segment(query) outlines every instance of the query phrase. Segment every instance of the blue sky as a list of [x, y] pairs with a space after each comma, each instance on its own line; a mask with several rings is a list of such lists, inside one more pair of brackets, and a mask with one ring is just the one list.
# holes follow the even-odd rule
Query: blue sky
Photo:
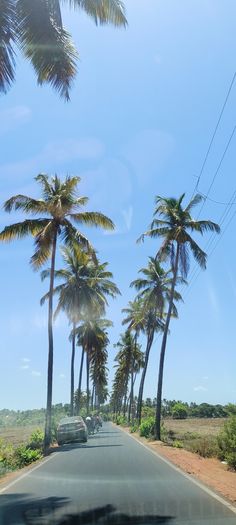
[[[17, 81], [8, 94], [0, 98], [1, 138], [0, 173], [1, 181], [1, 201], [18, 192], [39, 196], [34, 178], [39, 172], [80, 175], [82, 179], [80, 192], [90, 197], [88, 209], [99, 210], [112, 217], [117, 227], [113, 236], [91, 229], [87, 232], [99, 252], [101, 260], [108, 262], [123, 296], [111, 302], [107, 315], [114, 323], [109, 350], [110, 382], [113, 375], [114, 344], [118, 339], [121, 328], [121, 310], [133, 296], [128, 283], [136, 278], [138, 269], [146, 265], [148, 256], [154, 254], [159, 243], [148, 240], [142, 245], [136, 245], [136, 239], [151, 222], [155, 195], [177, 196], [186, 191], [186, 201], [190, 198], [224, 99], [235, 70], [236, 41], [235, 36], [236, 6], [234, 0], [157, 1], [125, 0], [129, 25], [127, 31], [106, 27], [98, 28], [82, 13], [64, 12], [66, 25], [72, 33], [80, 52], [79, 72], [71, 94], [71, 102], [66, 104], [48, 87], [38, 88], [30, 65], [18, 58]], [[236, 402], [235, 306], [236, 298], [234, 219], [209, 258], [207, 271], [201, 273], [184, 294], [185, 302], [179, 309], [179, 320], [172, 323], [166, 357], [163, 397], [189, 401], [219, 403]], [[44, 406], [46, 398], [47, 332], [46, 327], [47, 311], [38, 304], [46, 288], [28, 264], [33, 248], [32, 239], [0, 245], [1, 277], [1, 342], [2, 362], [0, 374], [0, 407], [22, 409]], [[70, 354], [67, 320], [60, 317], [55, 327], [54, 402], [68, 402]], [[206, 193], [235, 122], [236, 83], [235, 83], [199, 185], [200, 192]], [[215, 201], [228, 202], [235, 188], [235, 136], [209, 195]], [[160, 339], [156, 338], [152, 351], [144, 396], [155, 397]], [[208, 200], [200, 217], [219, 221], [225, 206]], [[0, 228], [22, 217], [15, 214], [8, 215], [0, 210]], [[222, 228], [236, 209], [234, 204]], [[203, 248], [208, 239], [196, 239]], [[76, 383], [78, 372], [79, 350], [76, 361]]]

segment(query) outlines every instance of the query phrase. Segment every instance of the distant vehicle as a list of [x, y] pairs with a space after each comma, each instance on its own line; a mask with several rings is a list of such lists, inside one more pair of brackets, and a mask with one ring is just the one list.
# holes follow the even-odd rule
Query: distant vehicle
[[86, 425], [83, 420], [81, 416], [75, 416], [71, 417], [66, 417], [60, 420], [57, 430], [57, 439], [58, 445], [62, 445], [65, 443], [69, 443], [78, 441], [87, 442], [88, 437], [88, 433]]

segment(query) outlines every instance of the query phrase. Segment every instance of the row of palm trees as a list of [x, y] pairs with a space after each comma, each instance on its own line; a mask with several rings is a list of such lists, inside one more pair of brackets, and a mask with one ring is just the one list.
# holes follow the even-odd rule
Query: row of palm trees
[[[83, 364], [86, 354], [87, 388], [87, 412], [90, 403], [101, 402], [107, 397], [107, 349], [109, 342], [107, 329], [113, 324], [104, 318], [108, 297], [115, 297], [119, 292], [105, 263], [100, 262], [92, 245], [82, 232], [76, 226], [81, 225], [91, 225], [113, 230], [114, 226], [110, 219], [99, 212], [81, 211], [89, 199], [78, 194], [78, 186], [80, 181], [79, 177], [68, 177], [62, 182], [57, 175], [51, 177], [41, 174], [35, 178], [42, 188], [42, 199], [36, 199], [23, 195], [15, 195], [5, 202], [4, 207], [7, 212], [20, 211], [31, 217], [20, 222], [5, 227], [0, 234], [0, 241], [7, 241], [32, 235], [35, 242], [35, 251], [30, 261], [34, 269], [39, 269], [50, 259], [50, 267], [41, 273], [42, 280], [49, 278], [49, 291], [41, 300], [41, 304], [48, 300], [48, 366], [47, 401], [45, 431], [45, 447], [49, 446], [51, 439], [51, 418], [53, 375], [53, 319], [61, 311], [65, 312], [72, 327], [70, 337], [72, 345], [71, 364], [71, 414], [74, 409], [74, 364], [76, 343], [82, 348], [77, 397], [77, 407], [79, 408], [81, 392]], [[178, 316], [176, 303], [182, 299], [177, 289], [178, 285], [185, 283], [189, 268], [189, 257], [191, 252], [202, 268], [206, 267], [206, 254], [189, 234], [195, 232], [202, 234], [207, 231], [220, 232], [219, 226], [211, 221], [194, 220], [191, 215], [192, 210], [202, 199], [197, 194], [185, 208], [183, 204], [184, 194], [178, 199], [168, 199], [157, 197], [153, 220], [150, 229], [141, 236], [140, 240], [149, 237], [163, 239], [155, 257], [150, 257], [147, 267], [140, 270], [141, 276], [130, 284], [138, 292], [135, 298], [122, 312], [126, 315], [122, 323], [128, 326], [117, 345], [119, 350], [116, 358], [117, 368], [113, 385], [112, 400], [113, 406], [119, 411], [127, 412], [130, 420], [133, 404], [135, 379], [138, 372], [142, 369], [136, 416], [140, 423], [141, 419], [143, 393], [151, 348], [153, 344], [155, 333], [162, 333], [158, 379], [155, 437], [160, 440], [161, 405], [165, 352], [171, 318]], [[62, 269], [56, 270], [56, 254], [58, 243], [62, 244], [61, 254], [64, 265]], [[143, 355], [138, 340], [141, 333], [146, 335], [146, 348]], [[53, 297], [58, 296], [57, 307], [53, 313]], [[55, 287], [55, 279], [61, 282]], [[90, 379], [93, 384], [90, 391]]]
[[[72, 343], [71, 376], [71, 408], [73, 404], [75, 339], [77, 337], [87, 355], [87, 392], [89, 392], [89, 353], [93, 349], [95, 333], [97, 337], [97, 345], [105, 350], [108, 342], [105, 331], [103, 342], [99, 339], [98, 330], [107, 326], [105, 322], [100, 320], [105, 311], [108, 296], [114, 297], [119, 291], [111, 279], [112, 275], [107, 269], [107, 263], [101, 264], [92, 245], [78, 227], [80, 225], [100, 227], [109, 230], [114, 230], [114, 224], [109, 218], [99, 212], [84, 211], [83, 207], [87, 204], [88, 198], [78, 194], [79, 177], [67, 177], [63, 181], [56, 175], [50, 178], [47, 174], [39, 174], [35, 180], [41, 187], [42, 199], [35, 199], [26, 195], [18, 194], [5, 201], [4, 208], [6, 212], [19, 211], [30, 217], [20, 222], [6, 226], [0, 234], [0, 241], [9, 242], [16, 238], [20, 239], [29, 235], [34, 238], [35, 250], [30, 262], [34, 270], [38, 270], [50, 259], [50, 267], [42, 273], [42, 279], [49, 278], [49, 291], [42, 299], [42, 304], [47, 298], [48, 302], [48, 361], [47, 384], [47, 398], [44, 447], [48, 447], [51, 441], [52, 415], [53, 361], [54, 354], [53, 333], [53, 298], [55, 294], [60, 294], [55, 315], [61, 310], [66, 312], [72, 327], [71, 339]], [[57, 248], [59, 243], [65, 246], [62, 255], [66, 266], [61, 270], [55, 270]], [[62, 279], [62, 283], [55, 287], [54, 283], [55, 278]], [[83, 326], [78, 327], [79, 321], [83, 321]], [[96, 389], [101, 388], [97, 382]]]
[[[130, 284], [138, 292], [135, 298], [123, 311], [126, 315], [122, 323], [128, 325], [128, 332], [133, 333], [136, 342], [142, 332], [146, 337], [146, 348], [144, 356], [144, 364], [141, 376], [138, 397], [136, 417], [140, 425], [141, 419], [143, 392], [151, 348], [153, 344], [155, 333], [160, 332], [162, 336], [157, 386], [157, 399], [155, 421], [155, 438], [161, 440], [161, 408], [165, 353], [171, 318], [178, 318], [176, 303], [182, 300], [181, 294], [177, 290], [178, 285], [187, 284], [186, 279], [189, 269], [191, 253], [202, 269], [206, 268], [207, 255], [193, 239], [191, 233], [220, 232], [219, 226], [214, 222], [207, 220], [194, 220], [191, 215], [192, 210], [203, 198], [197, 194], [192, 198], [188, 205], [184, 207], [183, 202], [185, 193], [179, 199], [156, 197], [154, 214], [150, 229], [141, 236], [139, 241], [143, 241], [145, 237], [160, 238], [162, 242], [154, 257], [150, 257], [147, 267], [140, 270], [141, 276]], [[123, 402], [124, 412], [126, 414], [126, 389], [122, 390], [120, 386], [120, 376], [123, 367], [119, 367], [114, 379], [112, 399], [114, 410], [120, 410]]]

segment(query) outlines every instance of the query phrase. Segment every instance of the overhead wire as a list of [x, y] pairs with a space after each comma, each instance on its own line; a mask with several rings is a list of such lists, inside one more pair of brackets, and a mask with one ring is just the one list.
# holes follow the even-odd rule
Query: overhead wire
[[207, 161], [217, 132], [219, 126], [226, 107], [228, 100], [234, 84], [236, 77], [236, 72], [235, 72], [229, 86], [223, 105], [221, 110], [214, 130], [211, 139], [205, 156], [195, 185], [192, 196], [193, 197], [196, 192], [197, 192], [202, 175]]

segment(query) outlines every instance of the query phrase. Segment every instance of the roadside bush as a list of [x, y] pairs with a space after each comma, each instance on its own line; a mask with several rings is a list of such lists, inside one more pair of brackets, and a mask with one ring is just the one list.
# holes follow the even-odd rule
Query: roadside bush
[[120, 415], [118, 416], [116, 416], [116, 420], [115, 421], [117, 425], [126, 426], [127, 424], [127, 420], [124, 416]]
[[21, 445], [15, 449], [14, 453], [14, 457], [16, 462], [16, 466], [20, 468], [21, 468], [41, 458], [42, 454], [40, 450], [33, 450], [31, 449], [26, 445], [23, 444]]
[[153, 436], [154, 434], [154, 429], [155, 419], [154, 417], [150, 417], [141, 422], [140, 429], [140, 436], [148, 438]]
[[175, 448], [182, 449], [183, 447], [183, 443], [179, 440], [174, 440], [172, 446]]
[[130, 433], [134, 433], [138, 431], [139, 429], [139, 425], [137, 423], [133, 423], [130, 428]]
[[217, 438], [218, 446], [218, 457], [222, 460], [226, 460], [229, 466], [235, 470], [236, 470], [236, 417], [232, 416], [229, 421], [225, 423], [223, 429], [219, 434]]
[[42, 430], [38, 428], [31, 434], [30, 439], [28, 444], [29, 448], [33, 450], [42, 448], [43, 446], [44, 438], [44, 434]]
[[217, 457], [218, 453], [218, 447], [216, 438], [213, 436], [205, 436], [207, 437], [202, 437], [195, 440], [189, 443], [188, 450], [198, 454], [203, 457]]
[[175, 404], [172, 409], [172, 415], [173, 419], [186, 419], [188, 416], [188, 411], [185, 405], [179, 402]]

